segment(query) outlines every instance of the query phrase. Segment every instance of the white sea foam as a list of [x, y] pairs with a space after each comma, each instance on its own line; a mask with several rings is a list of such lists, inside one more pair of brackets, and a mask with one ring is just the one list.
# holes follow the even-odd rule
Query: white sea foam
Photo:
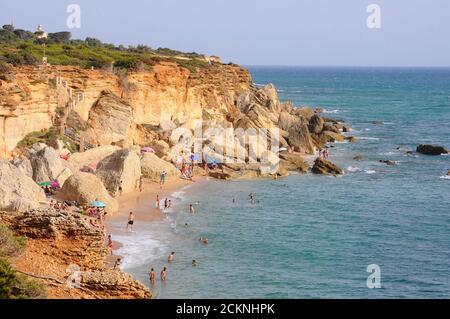
[[380, 139], [381, 138], [373, 137], [357, 137], [361, 140], [370, 140], [379, 141]]
[[112, 239], [123, 245], [118, 249], [113, 252], [122, 257], [122, 268], [128, 268], [144, 265], [150, 261], [163, 257], [167, 249], [166, 248], [162, 241], [156, 239], [156, 234], [153, 232], [142, 230], [122, 234], [120, 235], [116, 234]]
[[450, 176], [448, 175], [444, 175], [446, 176], [441, 176], [438, 178], [443, 179], [450, 180]]
[[365, 170], [364, 172], [367, 174], [376, 174], [376, 171], [374, 170]]
[[341, 111], [337, 109], [333, 110], [326, 110], [326, 108], [323, 112], [323, 113], [328, 114], [336, 114], [340, 112]]
[[350, 166], [347, 168], [347, 171], [352, 172], [358, 172], [362, 171], [362, 169], [358, 167]]
[[185, 196], [186, 192], [181, 190], [179, 191], [177, 191], [171, 194], [171, 197], [176, 199], [180, 199], [181, 200], [185, 198]]

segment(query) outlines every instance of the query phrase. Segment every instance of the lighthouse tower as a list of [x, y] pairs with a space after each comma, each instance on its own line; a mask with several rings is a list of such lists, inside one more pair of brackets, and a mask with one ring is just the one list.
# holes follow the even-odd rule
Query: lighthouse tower
[[47, 34], [44, 30], [41, 24], [37, 27], [37, 31], [35, 33], [38, 39], [47, 39]]

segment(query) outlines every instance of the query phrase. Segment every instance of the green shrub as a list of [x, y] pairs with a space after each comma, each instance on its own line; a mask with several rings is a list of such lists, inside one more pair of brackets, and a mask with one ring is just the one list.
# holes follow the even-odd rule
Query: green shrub
[[46, 290], [44, 286], [40, 283], [16, 272], [12, 268], [10, 264], [6, 259], [0, 258], [0, 299], [42, 299], [46, 297]]
[[19, 255], [23, 250], [26, 245], [26, 237], [19, 236], [15, 236], [13, 232], [8, 228], [0, 224], [0, 257], [13, 257]]
[[8, 73], [12, 70], [11, 66], [7, 63], [3, 61], [0, 61], [0, 74], [4, 74]]

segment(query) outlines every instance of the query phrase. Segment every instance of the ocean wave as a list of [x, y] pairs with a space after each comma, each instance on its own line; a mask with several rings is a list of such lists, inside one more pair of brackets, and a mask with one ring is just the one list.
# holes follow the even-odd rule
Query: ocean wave
[[438, 178], [443, 179], [450, 180], [450, 176], [448, 175], [444, 175], [446, 176], [441, 176]]
[[123, 245], [113, 252], [122, 257], [122, 268], [129, 268], [144, 265], [150, 261], [163, 257], [167, 249], [164, 243], [156, 239], [154, 233], [143, 233], [135, 231], [134, 232], [121, 235], [115, 235], [113, 239]]
[[323, 112], [323, 113], [328, 114], [336, 114], [340, 112], [341, 112], [341, 111], [337, 109], [333, 110], [326, 110], [326, 108]]
[[362, 169], [358, 167], [350, 166], [347, 168], [347, 171], [352, 172], [358, 172], [362, 171]]
[[376, 174], [376, 171], [374, 170], [365, 170], [364, 172], [367, 174]]
[[379, 141], [380, 139], [381, 138], [373, 137], [358, 137], [358, 139], [363, 140], [370, 140]]
[[185, 196], [186, 192], [181, 190], [179, 191], [177, 191], [171, 194], [170, 197], [177, 199], [183, 200], [184, 198], [185, 200]]

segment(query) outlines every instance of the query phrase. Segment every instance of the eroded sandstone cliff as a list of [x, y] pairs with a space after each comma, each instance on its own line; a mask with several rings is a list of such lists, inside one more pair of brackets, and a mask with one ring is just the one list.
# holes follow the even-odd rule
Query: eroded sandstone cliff
[[[74, 110], [82, 120], [92, 123], [92, 131], [88, 135], [91, 142], [98, 144], [104, 144], [111, 141], [103, 134], [97, 139], [98, 127], [103, 126], [104, 132], [114, 132], [112, 139], [124, 134], [126, 141], [132, 144], [142, 138], [139, 125], [151, 125], [156, 126], [169, 121], [181, 124], [191, 125], [192, 120], [202, 118], [205, 109], [211, 116], [223, 116], [242, 92], [249, 92], [251, 85], [251, 77], [247, 71], [236, 65], [213, 64], [194, 73], [173, 63], [164, 62], [154, 66], [152, 70], [122, 75], [100, 70], [89, 70], [68, 66], [49, 66], [40, 68], [28, 66], [14, 68], [6, 79], [0, 80], [0, 155], [9, 156], [20, 141], [29, 133], [49, 128], [54, 124], [58, 107], [63, 108], [67, 105], [69, 99], [59, 85], [58, 78], [65, 82], [75, 101], [80, 93], [84, 98], [73, 105]], [[123, 116], [111, 117], [106, 122], [101, 120], [108, 114], [97, 112], [106, 104], [108, 107], [108, 98], [117, 100], [119, 105], [129, 105], [130, 109], [118, 108]], [[110, 95], [105, 97], [105, 93], [109, 91]]]

